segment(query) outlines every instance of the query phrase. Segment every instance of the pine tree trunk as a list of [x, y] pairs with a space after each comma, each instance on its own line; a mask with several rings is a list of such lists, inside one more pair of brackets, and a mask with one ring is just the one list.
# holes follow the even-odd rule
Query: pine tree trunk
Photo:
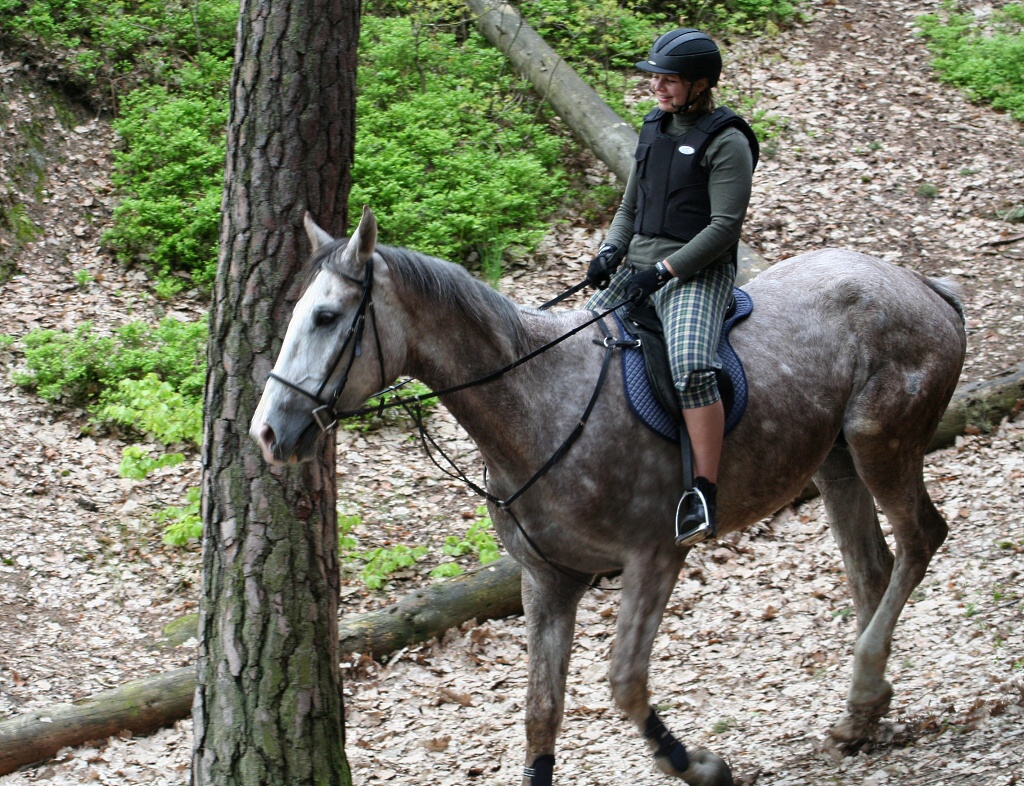
[[222, 214], [219, 266], [211, 312], [204, 442], [203, 513], [204, 523], [203, 590], [199, 626], [199, 657], [194, 712], [193, 783], [203, 785], [348, 784], [338, 652], [337, 602], [339, 587], [336, 523], [335, 444], [328, 438], [318, 461], [271, 471], [246, 432], [297, 294], [308, 248], [301, 226], [306, 209], [328, 230], [343, 233], [354, 139], [355, 77], [360, 4], [355, 0], [242, 0], [232, 83], [225, 193]]

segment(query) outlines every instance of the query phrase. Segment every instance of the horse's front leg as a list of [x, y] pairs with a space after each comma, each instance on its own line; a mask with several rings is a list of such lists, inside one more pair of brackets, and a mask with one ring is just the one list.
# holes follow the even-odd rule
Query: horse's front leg
[[656, 765], [665, 773], [679, 777], [692, 786], [733, 786], [732, 775], [726, 763], [719, 757], [705, 750], [688, 751], [665, 726], [650, 704], [648, 687], [649, 667], [653, 644], [666, 606], [685, 556], [685, 550], [680, 549], [647, 555], [628, 564], [623, 572], [622, 598], [615, 645], [609, 673], [609, 680], [615, 701], [642, 733], [654, 755]]
[[565, 687], [574, 634], [577, 606], [587, 587], [587, 583], [544, 567], [523, 568], [522, 593], [526, 621], [529, 662], [529, 674], [526, 703], [526, 732], [527, 742], [523, 786], [551, 786], [553, 778], [555, 744], [563, 716]]

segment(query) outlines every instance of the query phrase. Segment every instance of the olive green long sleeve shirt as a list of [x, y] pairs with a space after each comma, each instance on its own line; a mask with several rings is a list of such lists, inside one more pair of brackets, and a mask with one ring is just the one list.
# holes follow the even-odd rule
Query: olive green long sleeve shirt
[[[605, 242], [621, 247], [628, 245], [627, 259], [634, 267], [641, 268], [666, 260], [678, 278], [686, 280], [708, 265], [729, 261], [732, 257], [732, 247], [738, 244], [752, 189], [753, 159], [749, 144], [744, 134], [736, 128], [726, 128], [710, 140], [700, 165], [707, 174], [711, 209], [711, 223], [688, 242], [662, 236], [634, 234], [637, 197], [636, 164], [632, 168], [623, 198], [613, 220]], [[693, 127], [700, 116], [673, 114], [665, 131], [672, 138], [681, 137]]]

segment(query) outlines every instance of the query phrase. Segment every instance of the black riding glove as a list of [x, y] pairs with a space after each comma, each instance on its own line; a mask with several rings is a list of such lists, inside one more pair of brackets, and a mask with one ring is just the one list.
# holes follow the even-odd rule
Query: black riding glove
[[655, 265], [644, 269], [634, 274], [628, 283], [625, 295], [627, 300], [639, 305], [646, 301], [648, 297], [673, 278], [661, 262]]
[[617, 246], [606, 243], [600, 246], [598, 253], [590, 263], [586, 276], [586, 281], [592, 286], [599, 289], [605, 289], [609, 284], [611, 275], [616, 269], [623, 255], [619, 250]]

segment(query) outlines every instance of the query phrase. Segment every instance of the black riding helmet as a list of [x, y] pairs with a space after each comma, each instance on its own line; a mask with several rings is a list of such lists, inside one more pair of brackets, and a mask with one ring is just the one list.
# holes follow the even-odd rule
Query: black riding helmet
[[717, 84], [722, 70], [722, 59], [718, 47], [710, 37], [700, 31], [690, 28], [680, 28], [664, 34], [657, 39], [652, 46], [647, 61], [637, 62], [636, 67], [647, 72], [665, 74], [676, 74], [691, 82], [707, 77], [711, 88]]

